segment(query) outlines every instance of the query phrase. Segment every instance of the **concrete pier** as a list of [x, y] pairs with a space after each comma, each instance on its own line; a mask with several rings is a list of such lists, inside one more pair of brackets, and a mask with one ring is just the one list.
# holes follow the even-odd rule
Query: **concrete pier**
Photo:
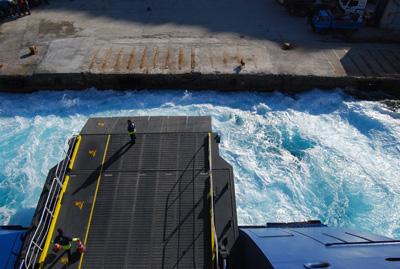
[[[400, 95], [400, 30], [381, 29], [369, 26], [349, 38], [338, 32], [322, 35], [314, 34], [306, 18], [293, 16], [276, 0], [212, 0], [193, 1], [189, 0], [137, 1], [129, 0], [111, 1], [50, 0], [50, 5], [43, 5], [32, 8], [32, 15], [4, 19], [0, 26], [0, 90], [7, 92], [28, 92], [40, 90], [77, 90], [89, 88], [122, 90], [131, 89], [209, 89], [231, 91], [237, 90], [282, 91], [301, 91], [315, 88], [324, 89], [351, 87], [362, 90], [382, 90], [395, 95]], [[36, 45], [38, 54], [29, 55], [29, 48]], [[283, 49], [283, 43], [290, 43], [290, 49]]]

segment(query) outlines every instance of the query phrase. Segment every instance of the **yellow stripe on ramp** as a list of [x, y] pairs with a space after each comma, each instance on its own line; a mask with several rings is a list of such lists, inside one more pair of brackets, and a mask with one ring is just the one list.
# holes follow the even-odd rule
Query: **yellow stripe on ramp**
[[[110, 139], [110, 135], [108, 135], [108, 138], [104, 154], [101, 167], [100, 173], [98, 179], [95, 193], [92, 207], [91, 211], [87, 228], [87, 231], [85, 236], [84, 245], [86, 245], [88, 235], [90, 227], [92, 216], [96, 200], [99, 186], [102, 173], [104, 165], [106, 154], [107, 152]], [[80, 262], [79, 265], [79, 269], [81, 268], [84, 254], [84, 251], [81, 256]]]

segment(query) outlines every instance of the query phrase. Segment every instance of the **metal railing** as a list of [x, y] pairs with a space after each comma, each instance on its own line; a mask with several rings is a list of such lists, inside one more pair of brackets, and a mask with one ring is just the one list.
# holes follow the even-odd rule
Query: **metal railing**
[[[211, 140], [211, 133], [208, 133], [209, 143], [209, 161], [210, 189], [210, 200], [211, 198], [210, 205], [211, 223], [212, 227], [212, 231], [214, 238], [215, 247], [214, 251], [213, 251], [216, 258], [216, 263], [218, 269], [219, 264], [218, 249], [218, 238], [216, 232], [214, 218], [215, 220], [214, 209], [214, 194], [213, 185], [212, 166], [212, 159]], [[214, 265], [213, 263], [213, 267], [214, 269]]]
[[54, 175], [44, 206], [41, 217], [30, 242], [25, 257], [25, 268], [33, 268], [37, 260], [38, 256], [43, 250], [43, 246], [48, 234], [49, 228], [54, 217], [54, 211], [56, 207], [60, 192], [61, 192], [65, 178], [66, 172], [69, 164], [71, 160], [71, 154], [72, 156], [74, 146], [77, 140], [78, 136], [73, 136], [66, 144], [63, 150], [60, 154], [60, 161], [57, 166]]

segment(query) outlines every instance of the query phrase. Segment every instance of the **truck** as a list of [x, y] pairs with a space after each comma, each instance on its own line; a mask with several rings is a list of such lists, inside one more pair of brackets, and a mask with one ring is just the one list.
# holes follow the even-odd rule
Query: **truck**
[[316, 10], [325, 9], [334, 9], [338, 4], [336, 0], [279, 0], [280, 3], [292, 14], [303, 17], [308, 15]]
[[283, 4], [289, 12], [295, 15], [301, 16], [305, 16], [316, 12], [322, 9], [327, 9], [331, 10], [335, 14], [345, 14], [347, 15], [352, 14], [367, 15], [363, 13], [365, 13], [367, 5], [367, 0], [279, 0], [279, 2]]
[[330, 10], [320, 10], [317, 15], [313, 16], [311, 21], [311, 25], [314, 32], [321, 34], [326, 34], [331, 30], [338, 29], [343, 31], [345, 35], [350, 36], [356, 31], [364, 27], [365, 27], [366, 23], [363, 19], [361, 15], [357, 14], [348, 15], [344, 14], [332, 14]]

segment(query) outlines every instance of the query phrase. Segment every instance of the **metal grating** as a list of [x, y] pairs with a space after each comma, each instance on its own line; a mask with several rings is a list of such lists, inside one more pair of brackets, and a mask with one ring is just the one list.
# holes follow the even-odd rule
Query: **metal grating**
[[181, 133], [208, 132], [212, 132], [211, 121], [211, 117], [207, 116], [143, 116], [135, 117], [122, 117], [100, 118], [90, 118], [85, 125], [80, 134], [82, 135], [95, 134], [127, 134], [127, 125], [126, 121], [130, 119], [134, 121], [137, 129], [138, 134], [158, 133]]
[[87, 249], [82, 262], [82, 268], [149, 268], [158, 267], [207, 268], [211, 267], [211, 240], [208, 193], [209, 188], [208, 173], [204, 173], [205, 162], [204, 151], [206, 134], [193, 133], [189, 134], [170, 133], [168, 134], [137, 134], [137, 144], [130, 146], [128, 135], [114, 135], [110, 138], [87, 241]]
[[204, 138], [208, 135], [204, 133], [197, 134], [195, 133], [188, 134], [171, 133], [163, 135], [157, 134], [138, 134], [135, 145], [130, 145], [130, 139], [128, 135], [115, 135], [111, 136], [104, 166], [109, 171], [130, 171], [147, 170], [174, 170], [197, 169], [204, 169], [206, 160], [205, 159]]
[[208, 254], [210, 242], [210, 223], [208, 211], [209, 204], [205, 187], [208, 183], [208, 176], [198, 171], [189, 170], [180, 173], [174, 172], [121, 173], [107, 174], [101, 180], [87, 244], [87, 249], [83, 261], [83, 268], [130, 268], [177, 267], [190, 268], [211, 266], [211, 258]]

